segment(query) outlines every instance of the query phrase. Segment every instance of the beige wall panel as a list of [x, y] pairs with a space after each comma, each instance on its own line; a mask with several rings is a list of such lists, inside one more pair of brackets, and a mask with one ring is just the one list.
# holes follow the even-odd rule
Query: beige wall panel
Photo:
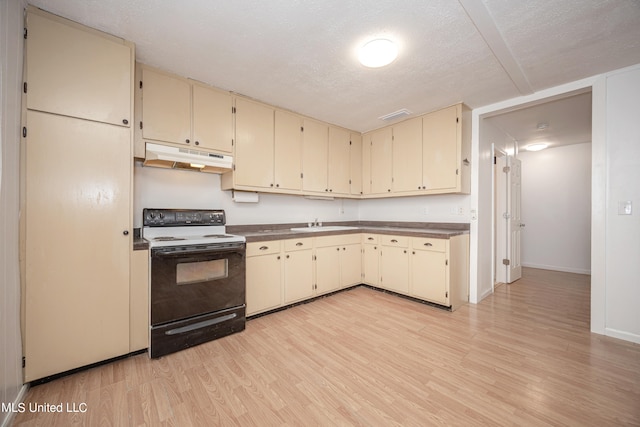
[[28, 112], [26, 122], [28, 130], [26, 141], [26, 313], [25, 348], [26, 364], [25, 377], [28, 381], [127, 353], [129, 349], [129, 263], [131, 236], [129, 232], [131, 175], [130, 132], [128, 128], [36, 112]]
[[26, 80], [28, 87], [27, 108], [40, 111], [54, 112], [58, 114], [121, 125], [130, 124], [132, 120], [131, 103], [131, 47], [122, 40], [114, 37], [103, 35], [95, 31], [85, 31], [78, 24], [68, 25], [67, 21], [54, 17], [46, 17], [30, 11], [27, 20], [28, 31]]

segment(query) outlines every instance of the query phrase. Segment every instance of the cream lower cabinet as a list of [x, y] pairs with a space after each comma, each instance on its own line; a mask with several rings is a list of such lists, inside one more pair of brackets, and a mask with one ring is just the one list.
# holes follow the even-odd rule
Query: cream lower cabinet
[[283, 241], [284, 249], [284, 303], [287, 304], [312, 297], [314, 284], [313, 275], [313, 238], [302, 238], [298, 239], [291, 239]]
[[129, 351], [132, 352], [148, 348], [149, 342], [149, 250], [132, 250], [131, 255], [130, 282], [130, 294], [129, 292], [130, 305], [129, 346]]
[[405, 236], [396, 236], [380, 235], [381, 242], [380, 259], [380, 279], [379, 286], [385, 289], [405, 294], [409, 294], [409, 263], [408, 242], [409, 238]]
[[374, 286], [378, 286], [380, 277], [379, 268], [380, 247], [379, 246], [379, 236], [372, 234], [362, 234], [362, 279], [363, 283]]
[[360, 234], [350, 234], [352, 235], [328, 236], [317, 237], [314, 242], [315, 252], [314, 258], [315, 262], [315, 284], [314, 288], [317, 295], [323, 294], [356, 284], [361, 283], [361, 277], [362, 265], [360, 251]]
[[276, 308], [282, 305], [282, 266], [281, 241], [268, 241], [266, 242], [253, 242], [247, 244], [246, 255], [246, 312], [247, 316], [256, 314]]
[[469, 234], [453, 236], [449, 239], [411, 238], [411, 284], [410, 295], [422, 299], [446, 306], [450, 306], [453, 311], [468, 302], [469, 286], [468, 268], [469, 248]]

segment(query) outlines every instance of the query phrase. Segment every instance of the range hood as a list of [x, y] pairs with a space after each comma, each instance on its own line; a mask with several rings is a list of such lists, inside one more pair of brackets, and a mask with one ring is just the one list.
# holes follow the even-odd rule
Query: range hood
[[184, 169], [212, 173], [224, 173], [232, 170], [233, 157], [228, 155], [216, 154], [184, 147], [176, 147], [150, 143], [146, 143], [146, 152], [144, 165], [149, 166], [165, 168], [169, 168]]

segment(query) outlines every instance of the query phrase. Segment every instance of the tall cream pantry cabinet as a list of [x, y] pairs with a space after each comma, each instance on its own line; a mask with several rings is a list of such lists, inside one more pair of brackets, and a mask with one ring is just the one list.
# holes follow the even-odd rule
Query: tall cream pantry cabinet
[[129, 276], [131, 239], [132, 121], [132, 104], [134, 49], [132, 43], [89, 29], [31, 7], [27, 10], [23, 110], [21, 228], [25, 378], [28, 382], [129, 353]]

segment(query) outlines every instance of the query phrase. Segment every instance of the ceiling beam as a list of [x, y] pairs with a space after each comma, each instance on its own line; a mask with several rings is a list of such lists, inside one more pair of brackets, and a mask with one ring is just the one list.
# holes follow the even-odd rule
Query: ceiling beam
[[534, 92], [527, 78], [519, 64], [514, 57], [496, 25], [484, 2], [480, 0], [458, 0], [496, 58], [521, 94], [526, 95]]

